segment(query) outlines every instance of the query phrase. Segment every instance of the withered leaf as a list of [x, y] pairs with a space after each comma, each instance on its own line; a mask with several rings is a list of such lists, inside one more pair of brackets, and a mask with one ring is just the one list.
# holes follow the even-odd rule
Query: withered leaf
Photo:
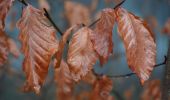
[[74, 25], [68, 29], [66, 31], [62, 37], [59, 43], [59, 47], [57, 48], [59, 48], [56, 54], [56, 60], [57, 62], [55, 66], [54, 64], [55, 68], [56, 68], [60, 67], [61, 59], [62, 61], [62, 56], [65, 44], [67, 43], [69, 35], [70, 35], [72, 30], [78, 26], [79, 26], [79, 24], [75, 24], [77, 25]]
[[97, 59], [97, 56], [94, 50], [93, 45], [90, 38], [90, 35], [93, 31], [90, 29], [86, 27], [82, 27], [84, 28], [79, 29], [73, 36], [69, 45], [67, 61], [69, 65], [69, 68], [71, 72], [71, 74], [74, 80], [77, 81], [82, 77], [84, 76], [91, 70]]
[[101, 79], [96, 80], [96, 82], [94, 84], [91, 96], [91, 99], [89, 100], [113, 100], [113, 98], [110, 94], [111, 91], [113, 87], [112, 88], [113, 85], [112, 80], [105, 76], [102, 76]]
[[2, 66], [6, 61], [8, 57], [9, 52], [8, 49], [8, 42], [7, 41], [8, 39], [4, 32], [1, 30], [0, 31], [0, 66]]
[[135, 72], [140, 79], [142, 85], [146, 80], [148, 80], [152, 70], [153, 70], [156, 60], [156, 45], [154, 40], [152, 36], [152, 33], [148, 27], [145, 21], [143, 21], [143, 20], [122, 8], [117, 8], [116, 11], [116, 20], [118, 24], [118, 28], [119, 34], [122, 39], [126, 50], [127, 60], [129, 66], [132, 71]]
[[167, 34], [170, 35], [170, 17], [166, 22], [164, 28], [163, 27], [162, 32]]
[[6, 33], [0, 29], [0, 66], [2, 66], [6, 61], [8, 57], [8, 54], [11, 53], [16, 57], [18, 57], [20, 53], [18, 48], [14, 40], [6, 35]]
[[22, 52], [24, 53], [25, 59], [24, 57], [23, 69], [26, 75], [26, 83], [24, 87], [24, 91], [34, 91], [37, 93], [41, 92], [40, 91], [40, 88], [43, 83], [48, 72], [48, 69], [50, 61], [52, 56], [58, 49], [58, 41], [56, 40], [55, 31], [54, 27], [52, 26], [48, 20], [44, 15], [44, 12], [35, 8], [30, 5], [29, 5], [25, 8], [24, 9], [22, 15], [22, 17], [17, 24], [18, 27], [20, 31], [19, 38], [22, 44]]
[[90, 21], [90, 13], [89, 9], [85, 6], [76, 2], [70, 1], [66, 1], [64, 4], [66, 18], [67, 18], [70, 25], [71, 26], [76, 24], [80, 24], [82, 23], [86, 25], [88, 25]]
[[70, 71], [68, 67], [67, 63], [62, 60], [61, 63], [60, 67], [55, 69], [55, 80], [57, 84], [57, 98], [60, 100], [72, 100], [73, 96], [72, 98], [73, 94], [73, 90], [74, 84], [72, 78], [70, 74]]
[[16, 57], [18, 57], [20, 54], [20, 52], [17, 46], [17, 45], [13, 39], [9, 38], [8, 37], [7, 43], [8, 41], [9, 52], [15, 56]]
[[3, 30], [4, 30], [5, 24], [5, 19], [7, 14], [9, 10], [12, 5], [12, 2], [15, 0], [0, 0], [0, 29]]
[[160, 80], [153, 80], [146, 82], [146, 83], [144, 87], [144, 89], [141, 95], [141, 100], [161, 100], [161, 89]]
[[100, 62], [102, 66], [107, 61], [109, 56], [112, 52], [113, 50], [112, 35], [112, 31], [115, 19], [114, 12], [114, 10], [110, 8], [107, 8], [103, 10], [101, 14], [101, 17], [99, 21], [96, 26], [95, 31], [92, 33], [95, 33], [91, 35], [92, 41], [94, 45], [94, 47], [99, 56]]

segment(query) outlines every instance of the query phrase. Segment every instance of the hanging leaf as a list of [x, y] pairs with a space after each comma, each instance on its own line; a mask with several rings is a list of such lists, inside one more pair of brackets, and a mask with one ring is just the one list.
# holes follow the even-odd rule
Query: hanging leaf
[[72, 76], [75, 81], [77, 81], [82, 77], [84, 76], [91, 70], [97, 59], [97, 56], [93, 48], [92, 42], [91, 42], [90, 38], [90, 34], [92, 34], [92, 30], [86, 27], [83, 27], [74, 34], [72, 39], [69, 45], [68, 54], [67, 62], [68, 62], [71, 73]]
[[62, 37], [62, 38], [59, 43], [59, 48], [58, 46], [59, 49], [56, 54], [56, 59], [57, 63], [54, 65], [56, 69], [57, 68], [60, 67], [61, 59], [62, 61], [62, 56], [64, 49], [64, 47], [68, 40], [69, 35], [70, 35], [72, 30], [78, 26], [80, 25], [77, 24], [75, 25], [74, 25], [68, 29], [66, 31]]
[[12, 5], [12, 2], [15, 0], [0, 0], [0, 29], [3, 30], [4, 30], [5, 24], [5, 19], [7, 14], [9, 10]]
[[57, 84], [57, 98], [60, 100], [72, 100], [73, 98], [73, 89], [74, 85], [71, 75], [70, 76], [70, 71], [68, 67], [67, 63], [62, 60], [61, 65], [60, 67], [55, 69], [55, 80]]
[[141, 100], [162, 100], [161, 95], [161, 89], [160, 80], [153, 80], [146, 82], [146, 83], [144, 87], [144, 89], [141, 96]]
[[58, 49], [58, 42], [55, 37], [55, 30], [53, 26], [48, 21], [48, 19], [44, 16], [44, 12], [35, 8], [34, 8], [30, 5], [28, 5], [23, 11], [22, 17], [17, 24], [18, 27], [20, 31], [19, 38], [21, 40], [22, 46], [22, 50], [24, 54], [25, 57], [23, 65], [23, 69], [26, 75], [27, 80], [24, 89], [24, 91], [34, 91], [37, 93], [41, 92], [40, 91], [40, 88], [44, 81], [46, 76], [47, 76], [49, 64], [52, 56]]
[[0, 66], [2, 66], [6, 61], [8, 57], [9, 52], [8, 51], [8, 46], [7, 39], [8, 39], [4, 32], [0, 30]]
[[113, 98], [110, 94], [110, 93], [112, 89], [113, 84], [111, 79], [107, 78], [106, 76], [102, 76], [101, 79], [96, 80], [96, 82], [94, 84], [93, 89], [91, 95], [91, 99], [89, 100], [113, 100]]
[[17, 46], [17, 45], [13, 39], [9, 38], [8, 39], [7, 41], [8, 45], [10, 54], [11, 53], [16, 57], [18, 57], [20, 54], [20, 52]]
[[166, 22], [164, 28], [163, 27], [162, 32], [167, 34], [170, 35], [170, 17]]
[[110, 8], [106, 8], [108, 9], [104, 9], [101, 14], [101, 17], [99, 21], [96, 26], [94, 33], [91, 37], [92, 37], [92, 41], [94, 45], [94, 47], [97, 52], [98, 53], [101, 65], [103, 65], [107, 61], [109, 56], [112, 52], [113, 50], [112, 35], [112, 31], [115, 19], [114, 16], [114, 10]]
[[70, 25], [71, 26], [76, 25], [74, 24], [79, 24], [84, 23], [82, 24], [88, 25], [90, 22], [90, 13], [89, 9], [85, 6], [76, 2], [70, 1], [66, 1], [64, 4], [66, 18], [67, 18]]
[[118, 24], [118, 28], [119, 34], [123, 41], [125, 46], [127, 58], [128, 65], [129, 65], [131, 70], [136, 73], [138, 77], [139, 77], [142, 84], [147, 80], [148, 80], [152, 70], [153, 70], [155, 64], [156, 54], [156, 45], [152, 35], [152, 33], [145, 22], [143, 20], [136, 16], [131, 13], [127, 12], [125, 9], [121, 8], [117, 8], [116, 10], [116, 14], [117, 18], [116, 19]]

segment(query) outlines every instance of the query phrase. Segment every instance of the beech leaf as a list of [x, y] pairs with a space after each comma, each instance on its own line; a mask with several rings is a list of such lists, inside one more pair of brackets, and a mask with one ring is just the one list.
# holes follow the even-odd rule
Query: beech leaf
[[102, 76], [101, 79], [99, 79], [95, 81], [91, 95], [91, 99], [89, 100], [115, 100], [112, 98], [114, 97], [110, 95], [110, 93], [113, 87], [112, 88], [113, 85], [112, 80], [105, 76]]
[[95, 33], [91, 35], [92, 41], [94, 45], [94, 47], [99, 56], [100, 62], [102, 66], [107, 61], [109, 56], [112, 52], [113, 50], [112, 35], [112, 31], [115, 19], [114, 12], [114, 10], [110, 8], [107, 8], [103, 10], [101, 14], [101, 17], [99, 21], [96, 26], [95, 31], [92, 33]]
[[127, 60], [129, 66], [132, 71], [135, 72], [140, 79], [142, 85], [146, 80], [148, 80], [156, 62], [156, 45], [154, 39], [154, 38], [152, 35], [152, 33], [148, 27], [145, 21], [129, 12], [122, 8], [117, 8], [116, 11], [116, 20], [118, 24], [118, 30], [119, 34], [122, 39], [126, 50]]
[[143, 90], [141, 97], [141, 100], [162, 100], [161, 95], [161, 84], [160, 80], [153, 80], [146, 82], [146, 83]]
[[66, 1], [64, 4], [65, 13], [66, 17], [67, 18], [70, 25], [71, 26], [76, 25], [74, 24], [79, 24], [84, 23], [82, 24], [88, 25], [90, 22], [90, 13], [89, 9], [85, 6], [77, 2], [70, 1]]
[[0, 66], [2, 66], [6, 61], [8, 57], [9, 52], [8, 51], [8, 45], [7, 41], [8, 39], [4, 32], [0, 30]]
[[67, 63], [62, 60], [61, 63], [60, 67], [55, 69], [55, 80], [57, 84], [57, 98], [60, 100], [71, 100], [71, 99], [73, 95], [73, 88], [74, 84], [72, 78], [70, 74], [70, 71], [68, 66]]
[[9, 10], [12, 5], [12, 2], [15, 0], [0, 0], [0, 29], [3, 30], [4, 30], [5, 24], [5, 19], [7, 14]]
[[20, 31], [19, 38], [22, 44], [22, 52], [24, 53], [25, 59], [24, 57], [23, 69], [26, 75], [26, 79], [27, 79], [26, 83], [24, 87], [24, 91], [34, 91], [38, 94], [40, 92], [40, 88], [44, 81], [46, 76], [47, 76], [49, 64], [52, 56], [58, 49], [58, 42], [56, 39], [55, 32], [56, 32], [54, 28], [50, 23], [44, 14], [44, 12], [31, 6], [32, 5], [29, 5], [25, 8], [24, 9], [22, 15], [22, 17], [17, 24], [18, 27]]
[[69, 65], [69, 68], [71, 72], [71, 74], [74, 80], [77, 81], [82, 77], [84, 76], [91, 70], [97, 59], [97, 56], [94, 50], [93, 45], [90, 38], [90, 35], [93, 31], [90, 29], [86, 27], [82, 27], [84, 28], [79, 29], [73, 36], [69, 45], [67, 61]]

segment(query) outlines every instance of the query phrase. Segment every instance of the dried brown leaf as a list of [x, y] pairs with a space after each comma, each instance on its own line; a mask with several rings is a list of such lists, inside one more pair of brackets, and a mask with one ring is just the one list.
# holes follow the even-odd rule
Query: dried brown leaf
[[0, 0], [0, 29], [3, 30], [4, 30], [5, 24], [5, 19], [7, 14], [9, 10], [12, 5], [12, 2], [15, 0]]
[[7, 41], [8, 39], [4, 32], [0, 30], [0, 66], [2, 66], [6, 61], [8, 57], [9, 52], [8, 49], [8, 45]]
[[61, 59], [62, 61], [62, 56], [65, 44], [67, 43], [69, 35], [70, 35], [72, 30], [78, 26], [80, 26], [78, 24], [76, 25], [74, 25], [68, 29], [66, 31], [62, 37], [59, 43], [59, 49], [56, 54], [56, 58], [57, 64], [56, 62], [55, 68], [56, 68], [60, 67]]
[[9, 38], [8, 37], [7, 43], [8, 41], [9, 52], [11, 53], [16, 57], [18, 57], [20, 54], [20, 52], [17, 46], [17, 45], [13, 39]]
[[55, 31], [54, 27], [52, 26], [48, 20], [44, 15], [44, 12], [35, 8], [30, 5], [28, 5], [23, 11], [22, 17], [17, 24], [18, 27], [20, 31], [19, 38], [22, 44], [22, 50], [24, 54], [25, 57], [23, 65], [23, 69], [26, 75], [27, 80], [24, 89], [24, 91], [34, 91], [37, 93], [41, 92], [40, 91], [40, 88], [44, 81], [46, 76], [47, 76], [49, 64], [52, 56], [58, 49], [58, 41], [56, 40]]
[[164, 28], [163, 27], [162, 32], [167, 34], [170, 35], [170, 17], [166, 22]]
[[57, 84], [57, 99], [62, 100], [72, 100], [73, 98], [73, 90], [74, 84], [72, 78], [70, 74], [70, 71], [68, 67], [67, 63], [62, 60], [60, 67], [55, 69], [55, 80]]
[[79, 29], [73, 36], [69, 45], [68, 55], [67, 62], [68, 62], [71, 73], [72, 76], [75, 81], [77, 81], [87, 74], [92, 68], [95, 63], [97, 59], [97, 56], [93, 48], [93, 45], [90, 39], [90, 33], [91, 35], [93, 31], [90, 29], [86, 27], [82, 27], [84, 28]]
[[116, 19], [118, 24], [118, 28], [119, 34], [122, 39], [123, 40], [126, 51], [128, 65], [129, 65], [131, 70], [136, 73], [138, 77], [139, 77], [142, 84], [147, 80], [148, 80], [152, 70], [153, 70], [155, 64], [156, 54], [156, 45], [154, 40], [152, 36], [152, 33], [145, 22], [143, 20], [122, 8], [118, 8], [117, 10], [116, 8], [116, 14], [117, 18]]
[[99, 21], [96, 26], [95, 30], [91, 36], [92, 41], [94, 45], [94, 47], [99, 56], [100, 61], [101, 65], [102, 65], [107, 62], [109, 55], [112, 53], [113, 49], [112, 35], [112, 31], [115, 20], [114, 10], [110, 8], [106, 8], [108, 9], [104, 9], [101, 14], [101, 17]]
[[112, 88], [113, 85], [112, 80], [106, 77], [107, 76], [102, 76], [101, 79], [96, 80], [95, 84], [94, 82], [93, 90], [91, 94], [91, 100], [113, 100], [113, 98], [110, 94], [111, 91], [113, 87]]
[[70, 1], [66, 1], [64, 4], [66, 18], [67, 18], [70, 25], [71, 26], [76, 25], [74, 24], [79, 24], [84, 23], [82, 24], [88, 25], [90, 22], [90, 13], [89, 9], [85, 6], [76, 2]]
[[160, 80], [152, 80], [150, 81], [149, 81], [145, 84], [144, 89], [141, 95], [141, 100], [161, 100], [161, 93]]

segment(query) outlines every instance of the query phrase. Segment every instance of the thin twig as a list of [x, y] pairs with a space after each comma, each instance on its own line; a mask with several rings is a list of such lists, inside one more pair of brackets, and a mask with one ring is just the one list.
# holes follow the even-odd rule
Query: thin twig
[[54, 27], [60, 34], [60, 35], [64, 35], [63, 34], [62, 32], [54, 22], [45, 8], [42, 9], [45, 11], [45, 14], [44, 14], [49, 20]]
[[26, 6], [28, 6], [28, 5], [25, 0], [17, 0]]
[[[133, 75], [135, 75], [135, 73], [127, 73], [129, 74], [117, 75], [113, 76], [111, 75], [107, 75], [108, 77], [113, 78], [128, 78]], [[154, 67], [158, 67], [162, 65], [165, 65], [167, 61], [167, 57], [165, 55], [164, 57], [164, 61], [161, 63], [155, 65]]]
[[[115, 9], [122, 5], [126, 0], [124, 0], [122, 1], [113, 8], [114, 9]], [[91, 27], [97, 23], [100, 19], [99, 17], [98, 19], [93, 22], [88, 26]]]
[[[44, 14], [48, 19], [54, 27], [60, 34], [60, 35], [64, 35], [63, 34], [62, 32], [54, 22], [49, 14], [45, 8], [42, 9], [45, 11], [45, 14]], [[28, 6], [28, 2], [27, 4], [25, 0], [17, 0], [26, 6]]]

